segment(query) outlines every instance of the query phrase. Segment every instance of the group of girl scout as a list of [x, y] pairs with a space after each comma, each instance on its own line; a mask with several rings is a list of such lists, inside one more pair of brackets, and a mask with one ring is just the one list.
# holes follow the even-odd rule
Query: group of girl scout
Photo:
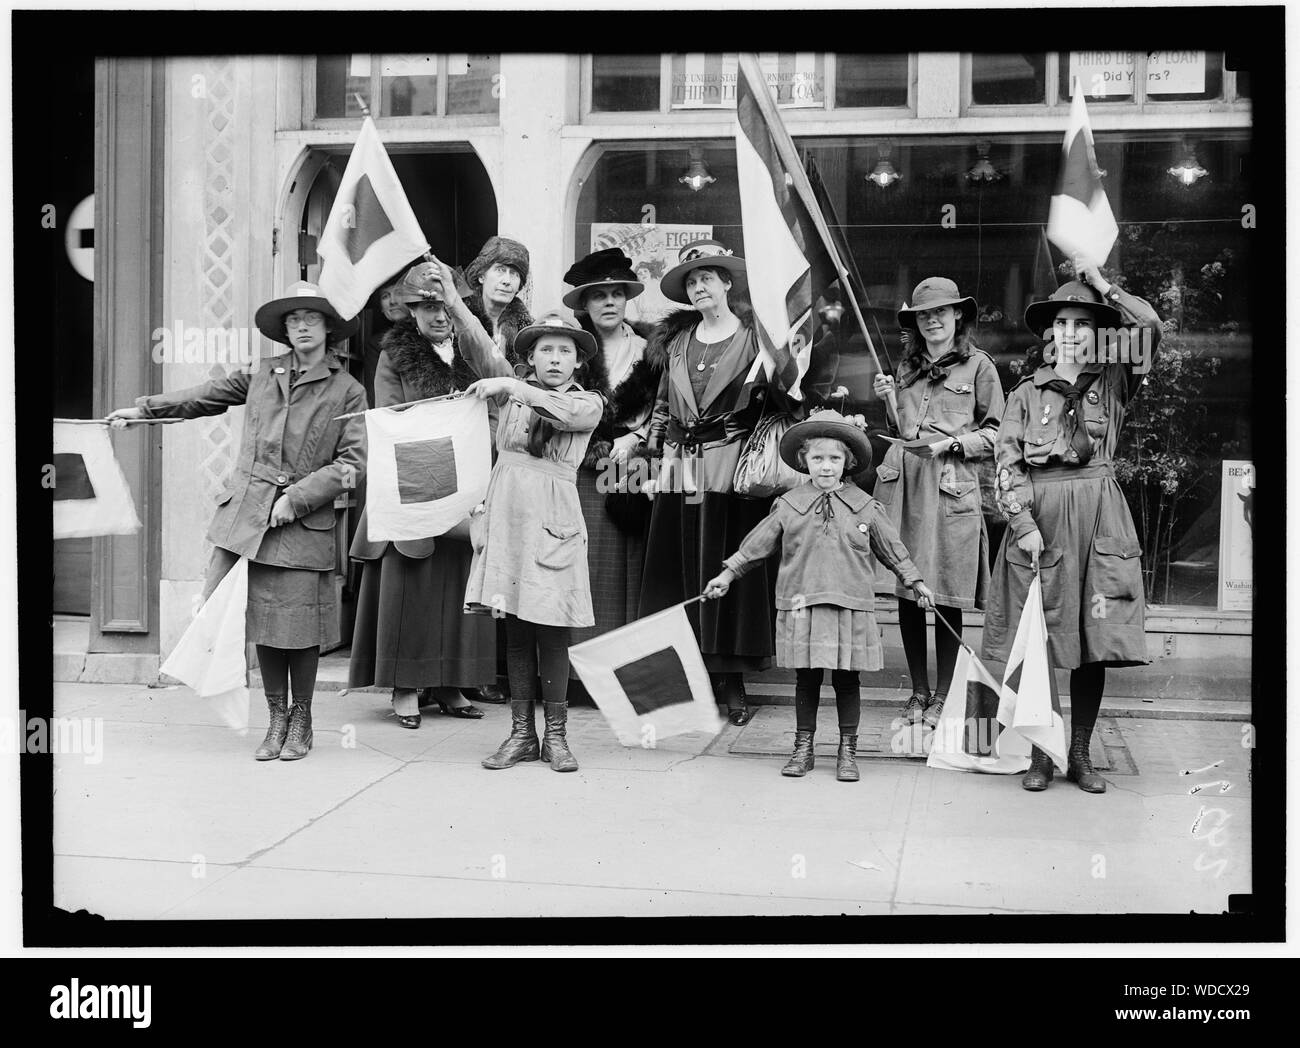
[[[1106, 790], [1088, 757], [1107, 667], [1147, 663], [1139, 540], [1113, 468], [1114, 449], [1141, 375], [1109, 351], [1115, 339], [1144, 336], [1153, 351], [1161, 328], [1153, 309], [1088, 268], [1024, 314], [1038, 344], [1020, 383], [1005, 398], [992, 359], [970, 341], [977, 303], [944, 277], [923, 280], [898, 316], [907, 353], [895, 376], [877, 375], [873, 392], [889, 403], [890, 441], [870, 493], [854, 481], [870, 471], [874, 455], [862, 420], [791, 399], [777, 372], [759, 366], [759, 343], [745, 298], [745, 261], [714, 240], [689, 244], [661, 281], [662, 295], [686, 307], [650, 325], [628, 322], [627, 308], [645, 286], [618, 250], [597, 251], [565, 274], [577, 323], [556, 309], [532, 321], [517, 300], [529, 265], [523, 244], [494, 236], [463, 276], [436, 259], [416, 265], [384, 293], [409, 311], [383, 339], [373, 382], [381, 405], [457, 391], [489, 401], [496, 457], [485, 501], [471, 517], [468, 542], [448, 538], [400, 550], [369, 542], [362, 519], [352, 555], [366, 562], [352, 681], [392, 684], [394, 712], [404, 727], [418, 727], [421, 693], [455, 716], [482, 716], [460, 692], [494, 676], [495, 618], [503, 617], [512, 731], [483, 767], [500, 769], [540, 758], [559, 772], [579, 767], [567, 743], [568, 646], [576, 629], [607, 629], [703, 594], [687, 608], [716, 694], [734, 725], [751, 719], [741, 674], [776, 664], [796, 670], [796, 744], [782, 775], [804, 777], [811, 769], [822, 675], [829, 669], [839, 726], [836, 778], [855, 782], [860, 672], [883, 667], [881, 633], [873, 615], [877, 563], [896, 575], [900, 631], [914, 689], [903, 713], [910, 722], [936, 726], [952, 680], [964, 610], [984, 610], [983, 658], [1005, 663], [1032, 578], [1042, 577], [1051, 659], [1070, 672], [1072, 731], [1067, 777], [1088, 793]], [[208, 537], [214, 546], [206, 593], [241, 556], [249, 558], [248, 638], [257, 645], [271, 720], [257, 759], [298, 760], [312, 748], [311, 706], [320, 647], [335, 643], [333, 499], [356, 484], [364, 469], [366, 392], [327, 348], [355, 332], [312, 284], [300, 283], [256, 312], [258, 329], [289, 349], [250, 370], [179, 392], [142, 397], [109, 419], [210, 416], [244, 404], [244, 434], [235, 478], [220, 500]], [[764, 413], [783, 410], [802, 418], [780, 438], [779, 456], [807, 479], [773, 500], [744, 497], [733, 486], [741, 449]], [[614, 524], [579, 478], [598, 461], [646, 459], [660, 470]], [[996, 459], [996, 501], [1009, 526], [991, 569], [979, 488], [979, 462]], [[1044, 790], [1054, 775], [1051, 758], [1035, 748], [1023, 788]], [[925, 611], [934, 611], [937, 678], [929, 682]], [[593, 572], [597, 594], [615, 593], [617, 609], [593, 613]], [[545, 726], [539, 739], [534, 712], [540, 683]]]

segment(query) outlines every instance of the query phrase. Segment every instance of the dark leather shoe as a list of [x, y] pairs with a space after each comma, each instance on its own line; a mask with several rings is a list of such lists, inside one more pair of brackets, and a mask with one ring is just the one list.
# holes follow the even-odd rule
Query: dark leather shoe
[[1054, 769], [1051, 757], [1039, 748], [1033, 746], [1030, 766], [1022, 779], [1022, 788], [1029, 791], [1036, 792], [1046, 790], [1053, 778]]
[[836, 777], [838, 781], [851, 782], [859, 781], [860, 777], [856, 761], [856, 751], [857, 735], [841, 733], [837, 755]]
[[484, 716], [484, 712], [473, 705], [469, 705], [460, 707], [452, 707], [442, 700], [437, 700], [440, 711], [444, 715], [462, 718], [473, 719], [480, 719]]
[[942, 715], [946, 695], [935, 695], [925, 705], [922, 722], [925, 727], [932, 729], [936, 728]]
[[1105, 793], [1107, 784], [1100, 774], [1095, 771], [1091, 763], [1089, 745], [1092, 732], [1091, 728], [1085, 729], [1072, 729], [1072, 739], [1067, 759], [1067, 780], [1076, 783], [1081, 790], [1091, 793]]
[[421, 726], [422, 716], [418, 713], [411, 716], [395, 715], [398, 723], [401, 727], [411, 729], [417, 729]]
[[795, 777], [802, 777], [815, 766], [814, 745], [814, 732], [797, 730], [795, 736], [795, 744], [791, 757], [787, 763], [781, 770], [782, 776]]
[[468, 700], [491, 704], [505, 704], [510, 701], [497, 685], [489, 685], [477, 689], [469, 688], [460, 689], [462, 693]]
[[916, 724], [922, 721], [926, 705], [931, 699], [928, 690], [924, 692], [913, 692], [903, 710], [903, 718], [906, 723]]
[[748, 723], [752, 720], [755, 710], [746, 704], [736, 709], [728, 709], [727, 720], [733, 725], [742, 726]]

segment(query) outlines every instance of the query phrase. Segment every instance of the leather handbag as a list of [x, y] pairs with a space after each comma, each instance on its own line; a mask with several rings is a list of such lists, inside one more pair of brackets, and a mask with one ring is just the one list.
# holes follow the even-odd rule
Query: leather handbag
[[733, 482], [734, 491], [741, 495], [756, 498], [764, 498], [785, 493], [798, 485], [804, 478], [801, 474], [786, 464], [779, 454], [780, 443], [784, 434], [795, 422], [787, 412], [774, 412], [761, 418], [748, 438], [739, 458]]

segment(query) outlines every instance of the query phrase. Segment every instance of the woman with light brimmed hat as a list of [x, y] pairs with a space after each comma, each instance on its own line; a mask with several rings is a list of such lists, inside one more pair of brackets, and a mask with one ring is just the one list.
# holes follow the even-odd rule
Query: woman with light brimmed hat
[[[601, 394], [585, 391], [578, 379], [598, 348], [594, 337], [554, 309], [516, 335], [516, 351], [523, 362], [516, 369], [477, 325], [466, 327], [462, 347], [481, 378], [469, 388], [474, 395], [501, 405], [496, 434], [497, 456], [484, 504], [473, 516], [470, 538], [474, 553], [464, 597], [465, 610], [505, 618], [512, 733], [482, 765], [495, 771], [540, 758], [560, 772], [579, 768], [566, 740], [570, 628], [594, 625], [586, 551], [586, 530], [576, 487], [577, 470], [604, 409]], [[448, 266], [435, 261], [441, 271], [448, 311], [460, 332], [467, 313]], [[534, 712], [540, 674], [546, 734], [539, 744]]]
[[[1127, 409], [1152, 362], [1163, 328], [1152, 306], [1104, 278], [1095, 266], [1078, 265], [1077, 278], [1026, 309], [1025, 325], [1045, 342], [1030, 349], [1021, 382], [1010, 392], [996, 442], [998, 507], [1009, 524], [993, 571], [983, 637], [983, 655], [997, 675], [1008, 657], [1034, 575], [1040, 578], [1051, 662], [1057, 668], [1070, 670], [1071, 736], [1065, 773], [1083, 792], [1104, 793], [1105, 781], [1091, 765], [1089, 748], [1104, 688], [1106, 668], [1148, 664], [1141, 548], [1126, 499], [1115, 477], [1114, 457]], [[1046, 790], [1053, 776], [1053, 758], [1035, 747], [1021, 786], [1030, 791]]]
[[255, 324], [267, 338], [290, 347], [289, 352], [256, 361], [250, 367], [188, 389], [138, 398], [135, 407], [112, 412], [110, 421], [138, 418], [193, 418], [219, 414], [234, 406], [246, 406], [238, 460], [230, 483], [220, 498], [207, 537], [214, 547], [203, 592], [204, 600], [242, 556], [248, 559], [247, 641], [256, 644], [269, 711], [269, 729], [255, 756], [258, 760], [305, 758], [313, 743], [311, 712], [320, 648], [339, 643], [334, 576], [336, 557], [334, 499], [357, 485], [365, 464], [365, 391], [327, 346], [354, 334], [357, 320], [344, 321], [313, 283], [300, 282], [256, 311]]
[[823, 410], [788, 428], [778, 447], [783, 460], [810, 479], [777, 498], [769, 515], [742, 540], [736, 553], [724, 561], [724, 570], [705, 585], [705, 597], [722, 598], [735, 580], [780, 548], [781, 558], [776, 591], [777, 665], [796, 669], [796, 731], [794, 752], [781, 774], [800, 778], [814, 767], [814, 738], [824, 670], [830, 670], [835, 693], [840, 733], [836, 777], [841, 781], [857, 781], [856, 746], [860, 714], [859, 672], [883, 667], [881, 635], [874, 616], [873, 584], [876, 559], [896, 575], [924, 607], [933, 598], [882, 506], [850, 479], [869, 470], [872, 456], [870, 443], [861, 429], [833, 410]]
[[[496, 635], [493, 621], [463, 614], [463, 597], [472, 557], [469, 541], [449, 535], [402, 541], [371, 541], [368, 536], [368, 514], [363, 513], [349, 554], [363, 564], [349, 668], [349, 689], [376, 686], [392, 688], [391, 706], [400, 728], [417, 729], [421, 724], [420, 706], [435, 701], [444, 715], [475, 719], [483, 715], [460, 692], [493, 684], [496, 674]], [[388, 407], [467, 390], [480, 376], [459, 349], [456, 334], [446, 311], [439, 270], [426, 261], [409, 268], [393, 288], [393, 296], [406, 314], [384, 336], [375, 378], [376, 407]]]
[[[745, 443], [767, 404], [773, 410], [795, 407], [759, 362], [759, 345], [751, 313], [738, 298], [746, 282], [745, 261], [716, 240], [698, 240], [680, 249], [679, 263], [662, 277], [660, 288], [665, 297], [692, 307], [668, 315], [654, 327], [645, 357], [663, 368], [647, 446], [653, 455], [663, 452], [657, 478], [645, 490], [654, 497], [639, 615], [651, 614], [698, 595], [726, 553], [766, 515], [771, 500], [740, 497], [734, 492], [734, 474]], [[731, 723], [743, 726], [753, 716], [745, 695], [743, 673], [766, 670], [773, 653], [771, 586], [766, 564], [759, 564], [736, 583], [724, 599], [687, 606], [718, 701], [725, 703]]]
[[573, 630], [574, 644], [590, 639], [636, 619], [642, 583], [642, 566], [651, 504], [638, 493], [610, 492], [614, 482], [626, 484], [642, 454], [661, 374], [644, 356], [646, 341], [626, 320], [627, 306], [645, 290], [631, 268], [631, 260], [617, 247], [594, 252], [575, 263], [564, 276], [565, 283], [574, 286], [562, 298], [563, 305], [575, 311], [577, 323], [597, 340], [599, 349], [587, 363], [583, 384], [587, 390], [600, 393], [605, 400], [604, 414], [589, 444], [576, 481], [588, 534], [588, 552], [595, 626]]
[[990, 457], [1005, 401], [994, 360], [970, 340], [978, 309], [974, 298], [961, 295], [953, 280], [932, 276], [920, 282], [897, 315], [907, 353], [896, 376], [876, 375], [873, 388], [879, 398], [896, 392], [899, 418], [889, 420], [897, 438], [878, 467], [874, 491], [935, 594], [934, 629], [937, 674], [934, 691], [930, 690], [925, 611], [903, 586], [896, 586], [900, 632], [913, 688], [903, 716], [932, 728], [937, 725], [954, 671], [965, 612], [984, 608], [989, 575], [989, 548], [979, 489], [979, 462]]

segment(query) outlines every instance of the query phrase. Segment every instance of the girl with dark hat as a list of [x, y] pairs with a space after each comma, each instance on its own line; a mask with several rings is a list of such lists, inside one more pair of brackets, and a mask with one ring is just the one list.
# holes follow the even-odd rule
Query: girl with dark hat
[[[594, 624], [587, 560], [587, 535], [576, 487], [576, 472], [603, 411], [603, 397], [583, 389], [574, 375], [597, 352], [596, 339], [554, 310], [518, 334], [515, 347], [530, 369], [521, 380], [502, 355], [483, 355], [480, 366], [485, 376], [471, 387], [473, 394], [502, 404], [496, 439], [498, 455], [484, 504], [471, 529], [474, 557], [464, 599], [466, 610], [505, 616], [512, 720], [512, 733], [482, 765], [493, 771], [540, 758], [560, 773], [579, 768], [566, 742], [569, 629]], [[539, 744], [533, 717], [539, 670], [545, 714], [545, 735]]]
[[483, 246], [479, 254], [465, 269], [464, 278], [473, 294], [463, 296], [465, 304], [505, 356], [514, 362], [513, 345], [518, 332], [532, 323], [532, 318], [518, 296], [528, 278], [530, 263], [529, 251], [521, 242], [494, 234]]
[[836, 779], [857, 782], [856, 745], [860, 714], [859, 670], [879, 670], [883, 665], [881, 635], [874, 616], [874, 554], [914, 595], [921, 607], [929, 606], [934, 594], [924, 582], [882, 506], [849, 478], [868, 469], [872, 460], [870, 445], [862, 430], [833, 410], [824, 410], [789, 428], [780, 440], [780, 456], [793, 468], [810, 475], [808, 480], [776, 499], [770, 514], [743, 539], [737, 552], [724, 561], [724, 570], [705, 585], [706, 598], [725, 596], [734, 581], [779, 548], [782, 559], [777, 577], [777, 664], [796, 669], [796, 732], [794, 752], [781, 774], [800, 778], [814, 767], [814, 738], [823, 671], [829, 669], [836, 697], [840, 733]]
[[912, 682], [912, 694], [903, 712], [907, 721], [936, 727], [954, 672], [963, 625], [962, 612], [984, 608], [989, 575], [988, 538], [981, 507], [978, 462], [990, 457], [1005, 401], [994, 360], [969, 340], [977, 314], [975, 299], [961, 296], [953, 280], [931, 276], [915, 286], [910, 305], [897, 311], [908, 354], [898, 369], [898, 378], [877, 374], [873, 389], [882, 399], [896, 390], [899, 418], [889, 420], [902, 442], [893, 444], [878, 467], [874, 491], [935, 594], [936, 687], [930, 691], [925, 612], [902, 585], [897, 587], [900, 632]]
[[[576, 481], [587, 530], [595, 627], [574, 630], [573, 643], [579, 643], [635, 620], [640, 596], [649, 503], [638, 494], [627, 495], [610, 491], [615, 481], [625, 481], [649, 433], [650, 418], [659, 384], [659, 372], [644, 356], [646, 341], [624, 320], [628, 303], [641, 294], [645, 287], [634, 275], [630, 261], [618, 247], [595, 252], [575, 263], [564, 276], [564, 282], [573, 286], [561, 302], [574, 311], [579, 325], [596, 339], [599, 349], [587, 363], [583, 384], [587, 390], [600, 393], [605, 400], [604, 414], [589, 444]], [[617, 522], [611, 515], [611, 507], [620, 512]]]
[[[135, 407], [112, 412], [110, 420], [218, 415], [233, 406], [247, 406], [236, 474], [219, 501], [207, 538], [214, 546], [203, 595], [205, 600], [240, 557], [249, 558], [246, 640], [256, 644], [270, 716], [267, 734], [254, 756], [259, 760], [293, 760], [307, 756], [313, 741], [311, 712], [320, 648], [339, 642], [333, 568], [336, 561], [334, 498], [357, 485], [365, 460], [364, 390], [326, 345], [347, 338], [357, 329], [356, 319], [344, 322], [315, 285], [298, 281], [286, 294], [259, 307], [254, 322], [267, 338], [291, 347], [288, 353], [256, 361], [251, 367], [185, 390], [138, 398]], [[291, 678], [293, 707], [288, 711]]]
[[[647, 359], [664, 362], [647, 446], [652, 454], [663, 453], [657, 480], [645, 487], [654, 500], [646, 551], [646, 572], [639, 609], [642, 617], [699, 595], [727, 551], [765, 517], [771, 501], [737, 496], [733, 481], [740, 454], [768, 399], [787, 402], [762, 365], [751, 313], [736, 300], [745, 283], [745, 261], [715, 240], [699, 240], [682, 248], [677, 265], [660, 280], [666, 298], [692, 307], [666, 316], [653, 330], [646, 352]], [[771, 591], [766, 563], [745, 574], [722, 600], [687, 606], [717, 698], [726, 704], [730, 723], [744, 725], [753, 716], [745, 697], [742, 673], [766, 670], [773, 653]]]
[[[1066, 775], [1085, 792], [1104, 793], [1106, 781], [1091, 767], [1089, 744], [1102, 698], [1106, 667], [1148, 664], [1141, 549], [1125, 497], [1115, 478], [1113, 459], [1128, 405], [1151, 364], [1161, 333], [1160, 319], [1148, 303], [1105, 280], [1094, 266], [1077, 266], [1078, 278], [1025, 310], [1025, 325], [1046, 342], [1029, 353], [1030, 371], [1010, 393], [996, 442], [998, 505], [1009, 523], [994, 570], [984, 630], [983, 656], [996, 664], [1007, 660], [1030, 584], [1036, 574], [1041, 582], [1050, 656], [1056, 668], [1070, 669], [1071, 733]], [[1021, 785], [1032, 792], [1046, 789], [1053, 776], [1052, 758], [1036, 747]]]
[[[483, 712], [469, 703], [459, 690], [492, 684], [496, 674], [495, 629], [493, 622], [464, 614], [462, 604], [472, 553], [468, 541], [447, 535], [407, 541], [370, 541], [367, 531], [368, 515], [363, 512], [349, 555], [364, 563], [349, 670], [349, 688], [377, 685], [392, 688], [392, 706], [400, 727], [416, 729], [421, 725], [421, 699], [436, 701], [444, 715], [479, 718]], [[467, 390], [480, 376], [459, 350], [455, 333], [445, 310], [441, 280], [437, 268], [428, 262], [414, 265], [395, 286], [393, 295], [407, 313], [385, 334], [375, 377], [376, 407], [386, 407]]]

